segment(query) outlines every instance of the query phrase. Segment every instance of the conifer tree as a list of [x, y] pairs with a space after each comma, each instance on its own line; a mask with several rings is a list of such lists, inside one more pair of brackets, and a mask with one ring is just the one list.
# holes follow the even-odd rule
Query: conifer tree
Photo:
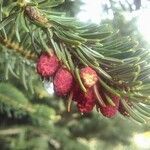
[[[5, 122], [12, 124], [14, 119], [20, 124], [25, 123], [20, 128], [14, 127], [8, 130], [5, 130], [0, 134], [5, 136], [10, 147], [14, 148], [14, 144], [19, 140], [18, 149], [24, 148], [25, 149], [47, 149], [51, 147], [54, 149], [88, 149], [87, 145], [83, 144], [74, 137], [83, 137], [82, 132], [88, 140], [90, 134], [84, 134], [85, 130], [80, 131], [73, 122], [77, 119], [83, 119], [83, 127], [90, 120], [90, 112], [94, 111], [94, 116], [91, 120], [97, 120], [93, 122], [99, 122], [102, 116], [110, 118], [114, 117], [118, 112], [128, 120], [131, 119], [141, 123], [145, 123], [149, 121], [150, 113], [150, 97], [149, 93], [150, 87], [150, 77], [149, 79], [150, 61], [149, 59], [150, 53], [147, 49], [141, 48], [137, 41], [131, 37], [123, 36], [109, 24], [105, 24], [97, 25], [90, 23], [85, 24], [74, 18], [66, 16], [65, 12], [59, 11], [58, 7], [63, 4], [64, 0], [7, 0], [0, 0], [0, 65], [1, 76], [0, 91], [0, 106], [1, 120], [5, 127]], [[54, 91], [55, 97], [48, 96], [41, 85], [42, 81], [46, 85], [54, 87]], [[27, 140], [29, 134], [30, 137], [38, 135], [31, 141]], [[66, 106], [71, 115], [66, 112], [65, 107]], [[38, 145], [38, 141], [42, 141], [43, 145]], [[85, 121], [80, 114], [80, 113], [85, 115]], [[14, 135], [18, 138], [14, 138], [7, 135]], [[25, 94], [27, 89], [31, 93]], [[66, 124], [67, 130], [63, 130]], [[23, 142], [28, 141], [26, 146]], [[44, 98], [45, 101], [39, 100]], [[5, 116], [9, 117], [6, 120]], [[98, 115], [95, 115], [96, 111]]]

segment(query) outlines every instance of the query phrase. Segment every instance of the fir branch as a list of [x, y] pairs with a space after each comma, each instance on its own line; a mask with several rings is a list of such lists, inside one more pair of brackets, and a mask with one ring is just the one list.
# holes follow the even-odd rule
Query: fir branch
[[[113, 29], [106, 25], [101, 26], [97, 25], [89, 24], [85, 26], [84, 24], [73, 18], [64, 16], [61, 13], [56, 15], [52, 9], [45, 11], [41, 9], [47, 8], [51, 8], [58, 5], [63, 1], [59, 0], [56, 2], [52, 0], [50, 7], [45, 5], [50, 1], [43, 1], [30, 3], [26, 3], [18, 1], [17, 8], [12, 9], [6, 19], [2, 17], [0, 25], [2, 29], [8, 28], [11, 29], [12, 27], [8, 25], [10, 21], [14, 23], [16, 20], [15, 28], [15, 32], [16, 38], [12, 43], [12, 40], [0, 38], [2, 44], [11, 49], [15, 49], [17, 53], [20, 53], [24, 57], [28, 59], [36, 59], [36, 54], [31, 52], [30, 50], [24, 50], [23, 46], [16, 44], [16, 40], [22, 42], [21, 37], [23, 33], [19, 31], [22, 29], [31, 37], [31, 45], [29, 45], [30, 49], [33, 46], [37, 53], [39, 52], [38, 48], [43, 49], [42, 51], [46, 51], [50, 53], [54, 52], [57, 56], [61, 64], [68, 68], [69, 71], [74, 75], [83, 91], [86, 92], [87, 90], [82, 82], [79, 71], [81, 67], [89, 66], [95, 70], [99, 76], [99, 83], [106, 91], [118, 96], [123, 99], [127, 96], [133, 101], [137, 98], [139, 102], [145, 103], [146, 101], [150, 101], [149, 96], [146, 92], [144, 93], [142, 89], [136, 89], [136, 93], [133, 89], [139, 84], [144, 85], [150, 82], [149, 77], [149, 69], [142, 69], [149, 65], [148, 57], [150, 52], [143, 49], [139, 49], [138, 42], [128, 37], [123, 37], [123, 40], [120, 39], [118, 31], [114, 31]], [[132, 113], [132, 111], [128, 105], [122, 100], [121, 101], [126, 109], [133, 117], [140, 121], [140, 119], [136, 117], [135, 112]], [[12, 21], [11, 16], [14, 14], [14, 10], [20, 13], [16, 18], [15, 14]], [[19, 24], [19, 20], [23, 19], [24, 23], [20, 28]], [[105, 92], [108, 102], [113, 104], [111, 100]], [[74, 60], [70, 57], [73, 56], [77, 60]], [[26, 41], [23, 45], [28, 43], [30, 41]], [[50, 51], [52, 46], [54, 50]], [[25, 73], [23, 72], [23, 78]], [[25, 81], [25, 78], [22, 79]], [[26, 17], [28, 20], [27, 22]], [[38, 37], [40, 40], [39, 42]]]

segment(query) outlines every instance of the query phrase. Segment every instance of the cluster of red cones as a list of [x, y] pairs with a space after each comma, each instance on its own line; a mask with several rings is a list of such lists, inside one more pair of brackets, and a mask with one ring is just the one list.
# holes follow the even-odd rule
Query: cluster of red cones
[[[88, 113], [92, 111], [95, 106], [96, 106], [97, 110], [100, 111], [103, 116], [110, 118], [114, 117], [117, 113], [118, 111], [122, 114], [128, 116], [128, 114], [120, 101], [120, 97], [111, 94], [103, 91], [101, 87], [98, 87], [97, 80], [98, 82], [98, 76], [95, 70], [88, 66], [81, 69], [80, 70], [80, 77], [86, 89], [86, 92], [82, 91], [80, 87], [73, 75], [67, 68], [60, 64], [60, 63], [57, 57], [53, 54], [50, 54], [52, 55], [45, 53], [41, 54], [37, 62], [37, 71], [40, 76], [46, 78], [52, 77], [53, 79], [54, 88], [56, 95], [63, 97], [69, 97], [69, 99], [75, 102], [80, 113]], [[112, 103], [108, 103], [108, 98], [111, 99]]]

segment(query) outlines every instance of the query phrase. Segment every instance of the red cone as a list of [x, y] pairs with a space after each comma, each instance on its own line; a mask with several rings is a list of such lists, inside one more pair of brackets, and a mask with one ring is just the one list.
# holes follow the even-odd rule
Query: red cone
[[82, 81], [83, 79], [83, 85], [84, 83], [85, 87], [89, 88], [96, 84], [97, 80], [98, 80], [98, 76], [96, 72], [95, 73], [95, 69], [94, 71], [91, 67], [86, 67], [82, 69], [81, 68], [80, 74]]
[[94, 107], [96, 102], [95, 99], [95, 95], [93, 89], [93, 88], [88, 89], [86, 93], [83, 92], [83, 90], [82, 92], [80, 88], [76, 87], [75, 87], [73, 91], [73, 100], [77, 102], [77, 106], [78, 110], [82, 113], [88, 113], [92, 111]]
[[60, 96], [65, 96], [70, 92], [72, 87], [74, 83], [74, 80], [72, 75], [68, 70], [64, 68], [60, 68], [56, 73], [56, 74], [54, 78], [54, 89], [57, 95]]
[[53, 76], [57, 69], [58, 69], [59, 65], [59, 61], [57, 57], [53, 54], [54, 55], [50, 55], [47, 53], [42, 53], [37, 62], [37, 68], [36, 66], [37, 70], [38, 74], [39, 74], [43, 77], [48, 77]]
[[[111, 94], [110, 96], [113, 101], [115, 104], [115, 106], [113, 106], [109, 104], [106, 105], [106, 107], [99, 106], [101, 112], [103, 116], [110, 118], [114, 117], [117, 113], [119, 105], [120, 98], [117, 96], [115, 96]], [[104, 95], [102, 96], [104, 99], [104, 101], [107, 101], [105, 96]]]

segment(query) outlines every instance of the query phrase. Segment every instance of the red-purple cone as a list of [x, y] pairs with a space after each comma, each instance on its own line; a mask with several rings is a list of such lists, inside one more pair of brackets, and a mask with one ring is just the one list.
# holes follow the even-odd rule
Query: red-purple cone
[[73, 86], [74, 82], [73, 76], [72, 75], [67, 69], [62, 67], [63, 68], [61, 68], [57, 71], [55, 76], [54, 79], [53, 84], [54, 82], [54, 89], [57, 95], [60, 96], [66, 96], [71, 90]]
[[43, 53], [43, 55], [42, 53], [38, 59], [36, 69], [37, 67], [37, 70], [38, 74], [39, 74], [43, 77], [50, 77], [54, 75], [59, 66], [59, 61], [58, 59], [54, 54], [50, 55], [47, 53]]
[[91, 67], [84, 67], [86, 68], [82, 68], [80, 71], [80, 76], [82, 80], [85, 87], [89, 88], [96, 84], [97, 80], [98, 80], [98, 76], [96, 72], [95, 73], [95, 69], [94, 71]]
[[[119, 105], [120, 98], [117, 96], [115, 96], [111, 94], [111, 98], [113, 101], [115, 105], [116, 106], [113, 106], [109, 104], [106, 105], [106, 107], [100, 106], [99, 107], [101, 112], [103, 116], [110, 118], [114, 117], [117, 113]], [[106, 97], [102, 96], [104, 99], [104, 101], [106, 101]]]
[[94, 107], [96, 102], [95, 99], [96, 101], [95, 95], [93, 89], [94, 88], [89, 88], [85, 94], [82, 90], [81, 92], [81, 89], [79, 87], [75, 87], [73, 90], [73, 100], [77, 102], [77, 107], [79, 111], [79, 112], [84, 113], [88, 113], [92, 111]]

